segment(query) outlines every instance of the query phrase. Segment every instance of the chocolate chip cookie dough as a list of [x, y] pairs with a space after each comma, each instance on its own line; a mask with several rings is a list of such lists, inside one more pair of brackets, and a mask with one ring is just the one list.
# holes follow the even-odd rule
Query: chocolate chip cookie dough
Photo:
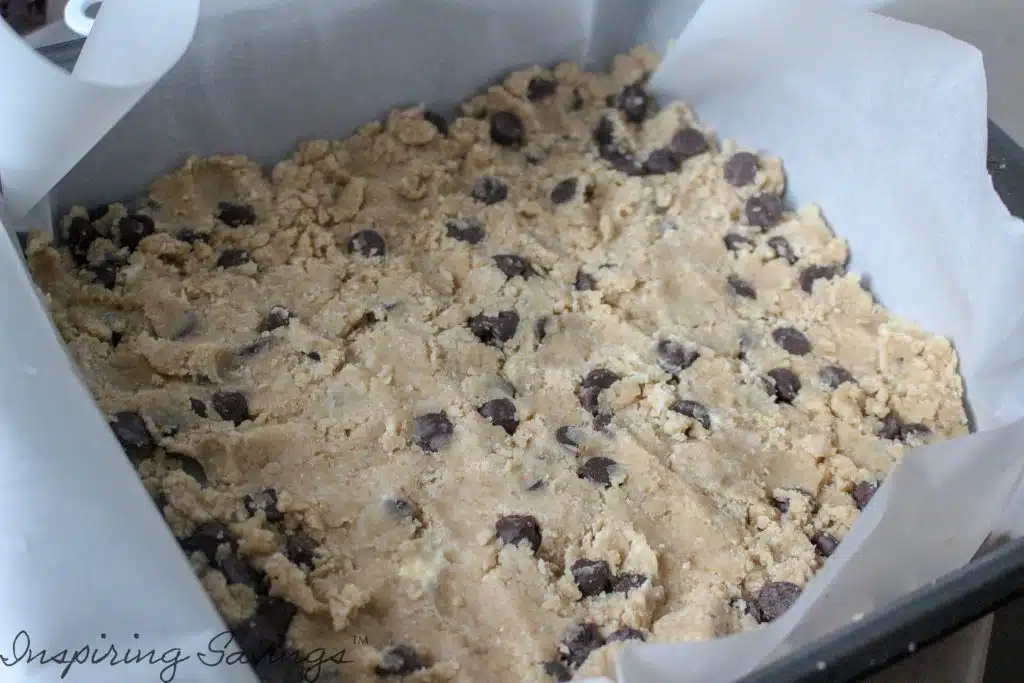
[[295, 660], [317, 650], [346, 651], [346, 664], [325, 664], [320, 679], [527, 682], [613, 673], [615, 652], [632, 642], [698, 641], [750, 628], [781, 616], [841, 540], [880, 482], [910, 447], [967, 433], [956, 354], [949, 343], [887, 313], [844, 267], [849, 251], [814, 206], [788, 207], [781, 160], [718, 138], [679, 102], [657, 109], [643, 86], [656, 57], [641, 48], [615, 60], [611, 73], [589, 74], [572, 64], [519, 71], [464, 103], [453, 120], [419, 108], [398, 110], [340, 142], [310, 141], [268, 172], [243, 157], [196, 158], [157, 182], [137, 206], [74, 211], [62, 222], [66, 247], [35, 238], [26, 249], [31, 268], [87, 384], [243, 649], [251, 653], [296, 649], [302, 656], [257, 666], [265, 680], [298, 680]]

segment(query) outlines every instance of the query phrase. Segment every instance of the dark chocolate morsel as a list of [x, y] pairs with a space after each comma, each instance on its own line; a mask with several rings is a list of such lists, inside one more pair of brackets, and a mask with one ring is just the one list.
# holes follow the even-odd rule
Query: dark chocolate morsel
[[219, 548], [224, 545], [228, 546], [228, 553], [237, 553], [237, 542], [223, 523], [211, 521], [202, 524], [187, 538], [181, 544], [183, 549], [190, 554], [197, 552], [202, 553], [211, 565], [216, 565]]
[[564, 661], [571, 666], [577, 667], [583, 664], [591, 652], [603, 646], [605, 642], [596, 624], [592, 623], [580, 623], [570, 628], [562, 644]]
[[236, 642], [249, 661], [254, 662], [279, 658], [286, 643], [288, 631], [298, 609], [291, 603], [279, 598], [260, 595], [254, 613], [246, 620], [231, 630]]
[[478, 219], [470, 217], [471, 218], [456, 218], [445, 220], [446, 235], [453, 239], [473, 245], [477, 244], [483, 240], [485, 236], [485, 231], [482, 224]]
[[776, 344], [789, 353], [793, 355], [802, 356], [811, 352], [811, 344], [807, 337], [800, 331], [792, 327], [785, 326], [775, 329], [772, 333], [772, 337]]
[[541, 545], [542, 535], [537, 519], [530, 515], [506, 515], [499, 518], [495, 525], [496, 537], [506, 544], [516, 546], [525, 541], [535, 553]]
[[807, 293], [812, 293], [815, 281], [822, 279], [831, 279], [838, 275], [838, 269], [833, 266], [811, 265], [803, 270], [799, 277], [800, 288]]
[[724, 178], [731, 186], [740, 187], [747, 185], [753, 181], [756, 175], [759, 165], [757, 156], [749, 152], [738, 152], [731, 157], [724, 166], [723, 173]]
[[612, 576], [608, 563], [602, 560], [595, 561], [582, 558], [573, 563], [570, 570], [575, 584], [580, 591], [583, 597], [591, 597], [605, 592], [609, 589]]
[[855, 381], [853, 376], [849, 371], [842, 367], [837, 365], [828, 365], [821, 368], [819, 376], [824, 385], [831, 389], [836, 389], [843, 383]]
[[507, 277], [511, 278], [520, 276], [526, 279], [536, 274], [530, 261], [520, 256], [512, 254], [500, 254], [492, 257], [495, 264]]
[[236, 426], [251, 418], [248, 403], [246, 397], [239, 392], [231, 391], [225, 392], [215, 392], [211, 398], [211, 402], [214, 410], [223, 420], [231, 421]]
[[576, 432], [577, 428], [568, 425], [559, 427], [555, 431], [555, 438], [558, 443], [574, 452], [579, 452], [580, 444], [580, 440]]
[[365, 258], [370, 258], [383, 256], [386, 251], [386, 246], [383, 238], [377, 231], [370, 229], [364, 229], [353, 234], [347, 242], [346, 249], [349, 254], [357, 254]]
[[526, 134], [525, 127], [520, 117], [511, 111], [499, 111], [492, 114], [490, 118], [490, 137], [496, 144], [507, 147], [517, 147], [523, 144]]
[[190, 409], [198, 416], [204, 418], [208, 417], [207, 405], [202, 400], [195, 398], [190, 398]]
[[245, 225], [253, 225], [256, 221], [256, 216], [252, 206], [248, 204], [225, 201], [218, 202], [215, 217], [231, 227], [239, 227]]
[[614, 581], [612, 591], [620, 593], [627, 593], [632, 590], [640, 588], [647, 582], [648, 578], [642, 574], [632, 573], [625, 573], [617, 576]]
[[688, 348], [682, 344], [671, 340], [660, 340], [657, 346], [658, 365], [669, 374], [676, 374], [690, 367], [700, 356], [699, 352]]
[[437, 452], [447, 445], [454, 432], [454, 426], [445, 412], [439, 411], [425, 414], [415, 417], [413, 421], [414, 442], [427, 452]]
[[314, 567], [315, 552], [317, 548], [317, 544], [309, 535], [302, 531], [298, 531], [286, 537], [284, 554], [293, 564], [311, 569]]
[[783, 204], [781, 199], [778, 195], [767, 193], [760, 193], [748, 198], [745, 207], [745, 214], [750, 225], [766, 230], [774, 226], [780, 221], [783, 211]]
[[800, 379], [794, 372], [786, 368], [775, 368], [767, 372], [767, 377], [770, 381], [766, 382], [766, 389], [770, 395], [774, 396], [776, 402], [790, 404], [794, 401], [802, 386]]
[[552, 678], [559, 683], [564, 683], [572, 680], [572, 673], [566, 664], [560, 661], [554, 660], [543, 663], [543, 669], [544, 673]]
[[426, 109], [423, 113], [423, 118], [434, 126], [441, 135], [447, 137], [449, 132], [449, 125], [445, 118], [440, 114]]
[[839, 542], [835, 537], [828, 533], [819, 531], [812, 536], [810, 540], [818, 553], [824, 557], [830, 557], [838, 547]]
[[118, 221], [116, 229], [120, 245], [134, 251], [139, 245], [141, 241], [155, 233], [155, 225], [152, 218], [144, 214], [129, 214]]
[[640, 123], [646, 118], [651, 107], [651, 99], [642, 84], [638, 83], [625, 86], [616, 97], [616, 107], [622, 111], [628, 121], [635, 123]]
[[168, 460], [176, 465], [186, 474], [193, 478], [202, 487], [208, 486], [208, 477], [205, 469], [199, 461], [192, 457], [184, 454], [176, 453], [168, 453]]
[[565, 179], [557, 183], [552, 189], [550, 193], [550, 200], [554, 205], [564, 204], [572, 200], [575, 196], [577, 191], [578, 183], [577, 179], [573, 177]]
[[117, 281], [118, 267], [113, 261], [103, 261], [103, 262], [87, 266], [85, 270], [93, 275], [94, 281], [107, 289], [113, 289]]
[[266, 488], [246, 495], [243, 500], [244, 507], [250, 516], [255, 515], [258, 510], [262, 510], [267, 521], [271, 523], [276, 523], [282, 521], [284, 517], [283, 513], [278, 509], [278, 496], [277, 491], [273, 488]]
[[509, 189], [507, 184], [499, 178], [492, 176], [484, 176], [475, 180], [472, 186], [470, 194], [472, 198], [485, 204], [490, 205], [496, 204], [503, 201], [507, 198]]
[[275, 305], [269, 311], [264, 319], [262, 320], [257, 329], [260, 332], [272, 331], [289, 325], [292, 316], [289, 310], [283, 306]]
[[766, 584], [759, 592], [756, 599], [756, 617], [759, 623], [767, 623], [775, 620], [782, 616], [796, 601], [802, 591], [801, 587], [789, 582], [779, 581]]
[[645, 172], [649, 175], [663, 175], [671, 173], [678, 172], [681, 166], [681, 160], [679, 155], [671, 149], [666, 147], [653, 150], [648, 156], [643, 166]]
[[618, 374], [605, 368], [596, 368], [588, 373], [583, 379], [578, 387], [577, 394], [579, 400], [584, 409], [593, 414], [598, 413], [600, 393], [611, 386], [621, 378]]
[[527, 90], [527, 98], [532, 101], [535, 101], [546, 98], [555, 93], [556, 89], [556, 83], [550, 79], [540, 76], [535, 76], [528, 81]]
[[744, 246], [753, 249], [755, 245], [754, 241], [747, 237], [736, 233], [727, 233], [723, 239], [724, 244], [729, 251], [740, 251]]
[[711, 420], [709, 411], [704, 405], [696, 401], [690, 400], [679, 400], [670, 405], [670, 410], [679, 413], [692, 419], [701, 424], [704, 429], [711, 430]]
[[126, 454], [133, 462], [137, 462], [152, 455], [156, 443], [149, 431], [144, 419], [136, 412], [122, 411], [115, 414], [113, 420], [109, 423], [110, 427]]
[[612, 479], [616, 470], [618, 469], [618, 464], [612, 459], [602, 456], [596, 456], [586, 460], [577, 470], [577, 474], [579, 478], [601, 485], [606, 488], [612, 487]]
[[633, 628], [625, 627], [617, 630], [610, 634], [606, 640], [609, 643], [615, 643], [633, 640], [645, 641], [646, 638], [642, 631]]
[[863, 510], [871, 500], [877, 491], [878, 486], [875, 482], [862, 481], [857, 484], [850, 494], [859, 510]]
[[577, 273], [574, 283], [574, 289], [577, 291], [593, 291], [597, 290], [597, 282], [594, 276], [580, 269]]
[[727, 280], [728, 289], [733, 294], [742, 298], [757, 299], [756, 289], [747, 281], [735, 276], [730, 276]]
[[379, 662], [375, 668], [375, 673], [380, 676], [404, 676], [429, 666], [428, 661], [413, 648], [404, 644], [397, 644], [389, 647], [382, 652]]
[[710, 148], [707, 140], [703, 133], [696, 129], [691, 127], [686, 127], [674, 134], [669, 144], [669, 148], [683, 159], [699, 155], [705, 152]]
[[235, 248], [224, 249], [219, 256], [216, 263], [217, 267], [228, 268], [239, 266], [250, 262], [250, 256], [246, 250]]
[[515, 311], [502, 311], [493, 316], [479, 314], [470, 318], [467, 322], [471, 332], [482, 343], [494, 346], [500, 346], [514, 337], [518, 328], [519, 316]]
[[791, 265], [795, 264], [798, 260], [790, 244], [786, 238], [779, 236], [773, 236], [767, 240], [768, 247], [772, 249], [776, 256], [784, 259]]
[[516, 411], [515, 404], [510, 400], [506, 398], [499, 398], [488, 401], [478, 408], [479, 414], [488, 420], [491, 425], [501, 427], [510, 435], [514, 434], [518, 427], [519, 422], [516, 418]]

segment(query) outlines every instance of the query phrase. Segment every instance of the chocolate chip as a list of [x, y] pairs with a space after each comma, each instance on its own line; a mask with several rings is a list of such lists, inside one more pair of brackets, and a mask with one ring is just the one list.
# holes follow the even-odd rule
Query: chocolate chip
[[288, 631], [298, 609], [292, 604], [279, 598], [262, 595], [258, 597], [257, 605], [253, 615], [232, 630], [236, 642], [249, 661], [267, 660], [280, 657], [282, 649], [286, 643]]
[[567, 178], [557, 183], [552, 189], [550, 193], [550, 199], [552, 203], [557, 205], [566, 203], [573, 199], [577, 191], [578, 183], [577, 178]]
[[750, 283], [738, 277], [730, 276], [727, 281], [729, 291], [733, 294], [740, 297], [751, 299], [757, 299], [756, 289]]
[[815, 282], [820, 279], [830, 279], [835, 277], [838, 273], [837, 269], [833, 266], [811, 265], [804, 269], [799, 276], [799, 281], [801, 289], [808, 293], [812, 293]]
[[875, 482], [862, 481], [857, 484], [851, 492], [851, 496], [859, 510], [863, 510], [871, 500], [877, 491], [878, 486]]
[[511, 111], [499, 111], [492, 114], [490, 118], [490, 136], [493, 142], [499, 145], [507, 147], [517, 147], [523, 144], [526, 133], [524, 124], [520, 117]]
[[403, 676], [428, 667], [429, 663], [426, 658], [422, 656], [413, 648], [404, 644], [389, 646], [381, 655], [380, 661], [375, 668], [375, 673], [379, 676]]
[[542, 536], [540, 527], [535, 517], [528, 515], [508, 515], [500, 517], [495, 526], [496, 535], [503, 543], [517, 546], [524, 541], [529, 545], [533, 552], [537, 551], [541, 544]]
[[607, 643], [625, 642], [631, 640], [645, 641], [646, 638], [642, 631], [633, 628], [625, 627], [617, 630], [610, 634], [606, 640]]
[[445, 118], [440, 114], [426, 109], [423, 113], [423, 118], [434, 126], [441, 135], [447, 137], [449, 132], [449, 125]]
[[769, 394], [775, 397], [776, 402], [790, 404], [794, 401], [802, 386], [798, 376], [793, 372], [786, 368], [775, 368], [767, 372], [767, 377], [770, 381], [766, 382], [766, 388]]
[[920, 423], [905, 423], [897, 413], [891, 412], [882, 419], [882, 423], [877, 433], [880, 438], [891, 440], [907, 441], [911, 437], [917, 435], [925, 435], [931, 432], [927, 426]]
[[570, 104], [570, 110], [574, 111], [578, 111], [582, 109], [584, 105], [584, 100], [578, 88], [574, 88], [571, 95]]
[[599, 149], [610, 147], [615, 144], [614, 135], [614, 125], [610, 118], [606, 117], [602, 117], [595, 128], [593, 134], [593, 138]]
[[284, 554], [291, 562], [297, 566], [303, 566], [311, 570], [314, 566], [315, 552], [317, 548], [317, 543], [309, 536], [304, 532], [298, 531], [286, 537]]
[[266, 488], [246, 495], [243, 500], [244, 507], [250, 516], [255, 515], [258, 510], [262, 510], [267, 521], [271, 523], [276, 523], [282, 521], [284, 517], [283, 513], [278, 509], [278, 496], [277, 491], [273, 488]]
[[836, 389], [843, 383], [855, 381], [853, 375], [843, 367], [835, 365], [828, 365], [821, 368], [819, 376], [824, 385], [831, 389]]
[[696, 129], [691, 127], [687, 127], [675, 133], [672, 138], [669, 144], [669, 148], [683, 159], [699, 155], [707, 151], [709, 147], [707, 139], [701, 132]]
[[690, 367], [700, 356], [698, 352], [672, 340], [660, 340], [657, 345], [657, 361], [660, 367], [666, 372], [674, 375]]
[[584, 598], [604, 593], [610, 586], [612, 575], [608, 563], [602, 560], [594, 561], [581, 558], [574, 562], [570, 570], [574, 581]]
[[112, 261], [104, 261], [100, 263], [95, 263], [85, 268], [86, 272], [92, 273], [92, 278], [97, 284], [112, 291], [118, 283], [118, 266]]
[[597, 456], [587, 459], [577, 470], [577, 476], [582, 479], [598, 484], [602, 485], [606, 488], [612, 487], [612, 479], [618, 468], [618, 464], [612, 459], [602, 456]]
[[593, 623], [581, 623], [571, 627], [562, 643], [563, 650], [563, 658], [569, 665], [578, 667], [583, 664], [591, 652], [603, 646], [605, 642], [601, 635], [597, 625]]
[[678, 400], [671, 405], [669, 409], [685, 416], [689, 417], [702, 425], [707, 430], [711, 430], [711, 420], [709, 411], [704, 405], [696, 401], [690, 400]]
[[670, 173], [678, 172], [681, 166], [681, 160], [678, 154], [671, 149], [666, 147], [653, 150], [648, 156], [643, 166], [645, 173], [651, 175], [662, 175]]
[[208, 477], [205, 469], [201, 463], [193, 457], [183, 454], [173, 453], [175, 454], [168, 454], [168, 458], [171, 463], [175, 464], [186, 474], [193, 478], [201, 487], [205, 487], [208, 483]]
[[155, 226], [153, 220], [149, 216], [142, 214], [130, 214], [118, 220], [117, 227], [117, 232], [121, 246], [127, 247], [131, 251], [135, 250], [143, 239], [154, 234], [155, 230]]
[[346, 249], [349, 254], [358, 254], [366, 258], [384, 256], [386, 249], [383, 237], [373, 229], [366, 229], [357, 232], [351, 236], [347, 243]]
[[187, 228], [183, 228], [175, 233], [175, 238], [178, 240], [187, 244], [194, 244], [200, 241], [206, 241], [209, 239], [206, 235], [199, 233]]
[[769, 583], [762, 587], [756, 599], [756, 618], [759, 623], [768, 623], [779, 618], [794, 604], [801, 593], [801, 588], [795, 584], [783, 581]]
[[497, 204], [505, 200], [508, 195], [508, 185], [502, 180], [493, 176], [485, 176], [475, 180], [471, 189], [471, 198], [489, 205]]
[[576, 291], [593, 291], [597, 290], [597, 282], [593, 275], [587, 273], [581, 269], [577, 271], [577, 274], [574, 283], [574, 287]]
[[224, 576], [227, 584], [240, 584], [248, 586], [258, 594], [265, 593], [266, 577], [243, 560], [234, 554], [224, 556], [217, 564], [217, 568]]
[[777, 257], [785, 259], [791, 265], [795, 264], [798, 259], [795, 255], [789, 242], [783, 237], [779, 236], [775, 236], [768, 239], [767, 244], [773, 251]]
[[253, 225], [256, 221], [256, 217], [252, 206], [248, 204], [225, 201], [219, 201], [217, 207], [215, 217], [226, 224], [231, 227], [239, 227], [245, 225]]
[[581, 440], [577, 434], [577, 428], [567, 425], [559, 427], [555, 431], [555, 438], [558, 443], [574, 452], [579, 452]]
[[292, 316], [289, 310], [283, 306], [275, 305], [270, 310], [264, 319], [262, 320], [257, 329], [260, 332], [268, 332], [289, 325]]
[[105, 205], [100, 205], [88, 210], [88, 219], [93, 222], [99, 221], [109, 213], [109, 206]]
[[599, 148], [599, 155], [611, 165], [613, 169], [628, 176], [637, 177], [646, 175], [646, 171], [643, 165], [638, 162], [632, 155], [622, 150], [617, 145]]
[[550, 96], [556, 92], [556, 83], [549, 79], [539, 76], [535, 76], [528, 82], [527, 89], [527, 98], [532, 101], [536, 101]]
[[315, 350], [304, 353], [306, 357], [315, 362], [321, 362], [322, 358], [320, 353]]
[[86, 264], [86, 256], [90, 246], [100, 236], [91, 221], [80, 216], [76, 216], [69, 222], [67, 233], [67, 242], [73, 258], [77, 264], [82, 265]]
[[499, 398], [488, 401], [478, 408], [480, 415], [487, 419], [491, 425], [501, 427], [510, 435], [514, 434], [519, 424], [516, 418], [516, 409], [514, 404], [511, 400], [504, 398]]
[[479, 314], [470, 318], [467, 322], [471, 332], [483, 343], [494, 346], [499, 346], [515, 337], [520, 318], [515, 311], [503, 311], [494, 316]]
[[772, 227], [780, 221], [783, 211], [783, 205], [780, 197], [770, 193], [760, 193], [748, 198], [745, 207], [745, 214], [750, 225], [764, 229]]
[[454, 426], [445, 412], [439, 411], [425, 414], [415, 417], [413, 421], [413, 439], [424, 451], [435, 452], [446, 446], [454, 432]]
[[547, 325], [549, 318], [545, 316], [537, 319], [534, 324], [534, 334], [538, 345], [543, 342], [547, 335]]
[[571, 670], [562, 662], [556, 660], [543, 663], [543, 669], [545, 673], [559, 683], [564, 683], [572, 680], [572, 675]]
[[814, 545], [817, 552], [824, 557], [830, 557], [835, 551], [840, 543], [833, 535], [819, 531], [810, 538], [811, 543]]
[[596, 368], [588, 373], [581, 382], [577, 392], [578, 399], [583, 407], [592, 414], [597, 414], [599, 406], [599, 396], [602, 391], [610, 387], [621, 378], [618, 374], [605, 368]]
[[789, 353], [793, 355], [802, 356], [811, 352], [811, 344], [805, 335], [797, 329], [788, 326], [775, 329], [772, 333], [772, 337], [776, 344]]
[[596, 189], [595, 185], [589, 183], [584, 189], [584, 202], [589, 203], [593, 201], [595, 195]]
[[230, 248], [223, 251], [218, 258], [216, 265], [217, 267], [228, 268], [239, 266], [250, 262], [250, 256], [245, 250], [237, 248]]
[[624, 113], [626, 119], [633, 123], [641, 123], [646, 118], [651, 107], [651, 100], [642, 84], [638, 83], [625, 86], [616, 97], [616, 107]]
[[188, 398], [188, 407], [197, 415], [202, 418], [207, 417], [206, 404], [198, 398]]
[[245, 396], [239, 392], [230, 391], [228, 392], [217, 392], [212, 395], [211, 400], [214, 411], [224, 420], [233, 422], [235, 426], [239, 426], [243, 422], [250, 419], [249, 406]]
[[238, 349], [237, 354], [240, 357], [248, 357], [256, 355], [262, 350], [270, 345], [271, 341], [270, 337], [262, 337], [243, 346]]
[[741, 248], [748, 247], [752, 250], [755, 246], [754, 241], [749, 238], [737, 233], [727, 233], [723, 239], [726, 248], [730, 251], [740, 251]]
[[115, 414], [113, 421], [109, 422], [110, 427], [126, 454], [134, 463], [151, 455], [156, 444], [143, 418], [137, 412], [123, 411]]
[[906, 441], [913, 436], [925, 436], [931, 433], [931, 429], [927, 426], [921, 423], [904, 423], [902, 426], [900, 436], [901, 440]]
[[123, 337], [122, 333], [118, 331], [112, 331], [110, 337], [110, 342], [112, 347], [115, 348], [119, 345]]
[[627, 593], [632, 590], [638, 589], [644, 585], [648, 579], [646, 576], [635, 573], [625, 573], [617, 576], [614, 582], [612, 590], [618, 593]]
[[446, 235], [458, 241], [465, 242], [473, 245], [477, 244], [483, 240], [485, 236], [483, 225], [477, 218], [454, 218], [445, 221]]
[[237, 543], [225, 525], [214, 521], [210, 521], [202, 524], [187, 538], [181, 544], [184, 550], [189, 554], [199, 552], [203, 554], [211, 565], [215, 565], [217, 561], [218, 549], [223, 545], [227, 545], [230, 553], [235, 553], [237, 549]]
[[535, 274], [532, 264], [528, 259], [512, 254], [503, 254], [493, 256], [493, 260], [497, 267], [509, 278], [520, 276], [527, 279]]
[[759, 167], [758, 156], [749, 152], [738, 152], [730, 157], [724, 166], [723, 171], [724, 178], [731, 186], [740, 187], [750, 184], [754, 179]]
[[393, 499], [386, 502], [387, 508], [391, 514], [399, 519], [420, 519], [422, 514], [419, 508], [416, 504], [404, 499]]

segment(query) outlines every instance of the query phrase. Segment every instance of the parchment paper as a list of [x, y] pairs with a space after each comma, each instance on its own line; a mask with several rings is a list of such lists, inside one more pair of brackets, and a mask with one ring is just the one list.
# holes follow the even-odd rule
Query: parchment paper
[[[182, 60], [61, 183], [54, 196], [61, 207], [128, 197], [188, 155], [239, 152], [270, 164], [301, 138], [340, 137], [394, 105], [421, 102], [442, 110], [513, 67], [573, 58], [594, 67], [641, 40], [661, 50], [677, 36], [651, 86], [661, 97], [685, 99], [720, 133], [784, 158], [793, 200], [818, 202], [837, 231], [852, 242], [854, 269], [869, 274], [873, 292], [893, 311], [955, 340], [979, 434], [917, 451], [888, 479], [840, 548], [789, 613], [765, 629], [707, 643], [639, 646], [620, 657], [620, 683], [727, 683], [768, 660], [966, 563], [990, 530], [1021, 532], [1021, 494], [1024, 397], [1023, 303], [1024, 229], [1000, 204], [985, 170], [985, 78], [979, 52], [944, 35], [827, 0], [707, 0], [694, 17], [699, 2], [487, 0], [312, 0], [284, 5], [270, 0], [222, 0], [204, 5], [195, 38]], [[98, 642], [96, 632], [144, 632], [160, 644], [188, 649], [222, 628], [58, 343], [12, 245], [0, 243], [0, 309], [11, 330], [0, 337], [0, 455], [6, 476], [0, 488], [0, 536], [8, 546], [0, 573], [0, 655], [10, 634], [26, 630], [52, 648]], [[103, 125], [80, 131], [53, 129], [37, 156], [7, 157], [6, 166], [23, 168], [52, 149], [84, 149]], [[194, 659], [181, 665], [174, 680], [233, 681], [239, 667], [199, 667]], [[109, 670], [80, 664], [79, 680], [123, 680], [124, 669]], [[59, 667], [9, 667], [27, 680], [57, 680]], [[21, 129], [0, 128], [0, 149], [19, 135], [32, 140], [33, 120], [20, 119]], [[121, 5], [108, 0], [96, 26], [123, 20]], [[71, 153], [54, 161], [54, 178], [78, 159]], [[147, 8], [189, 3], [147, 0]]]

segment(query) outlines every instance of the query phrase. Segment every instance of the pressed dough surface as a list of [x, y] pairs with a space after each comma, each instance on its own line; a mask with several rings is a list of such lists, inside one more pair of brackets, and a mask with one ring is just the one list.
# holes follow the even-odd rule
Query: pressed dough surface
[[243, 635], [308, 652], [346, 650], [346, 664], [325, 665], [319, 680], [370, 681], [389, 675], [412, 681], [540, 681], [613, 672], [616, 639], [641, 636], [649, 642], [698, 641], [753, 627], [783, 611], [843, 537], [879, 482], [911, 446], [967, 433], [957, 359], [950, 343], [888, 314], [844, 267], [849, 252], [812, 205], [774, 215], [786, 185], [780, 159], [740, 156], [679, 103], [647, 111], [639, 83], [657, 64], [653, 54], [639, 49], [616, 59], [610, 74], [586, 74], [573, 64], [519, 71], [462, 105], [459, 118], [444, 124], [419, 109], [398, 110], [341, 142], [312, 141], [267, 172], [241, 156], [197, 159], [158, 181], [132, 214], [122, 205], [64, 219], [70, 250], [35, 238], [26, 249], [32, 271], [88, 385], [229, 625]]

